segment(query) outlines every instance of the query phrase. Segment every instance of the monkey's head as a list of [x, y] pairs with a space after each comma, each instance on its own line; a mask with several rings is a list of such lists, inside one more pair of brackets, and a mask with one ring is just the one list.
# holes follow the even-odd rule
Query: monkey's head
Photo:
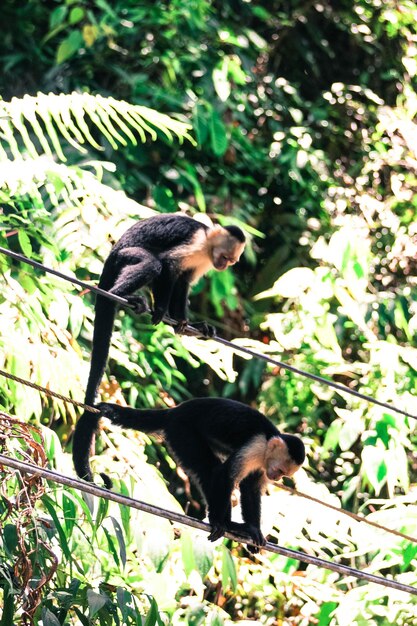
[[268, 479], [275, 482], [285, 476], [290, 477], [301, 467], [305, 459], [305, 448], [301, 439], [295, 436], [282, 433], [278, 436], [272, 438], [268, 440], [267, 445], [265, 461], [265, 471]]
[[241, 229], [236, 226], [226, 226], [228, 227], [215, 226], [207, 233], [207, 239], [209, 250], [209, 255], [215, 270], [222, 271], [238, 262], [245, 247], [245, 236]]

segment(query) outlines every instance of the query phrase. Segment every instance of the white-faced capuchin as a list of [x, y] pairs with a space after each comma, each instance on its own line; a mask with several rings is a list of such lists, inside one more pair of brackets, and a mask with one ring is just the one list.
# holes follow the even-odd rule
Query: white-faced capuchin
[[[291, 476], [300, 468], [305, 458], [305, 448], [301, 439], [293, 435], [281, 433], [273, 423], [260, 412], [237, 401], [219, 398], [197, 398], [185, 402], [174, 408], [149, 410], [140, 410], [108, 403], [97, 404], [100, 414], [110, 419], [113, 424], [147, 433], [157, 433], [162, 435], [173, 457], [194, 482], [201, 492], [207, 505], [209, 522], [211, 526], [210, 540], [217, 540], [228, 530], [248, 537], [255, 543], [247, 548], [253, 553], [266, 543], [260, 528], [261, 512], [261, 495], [268, 480], [275, 481], [285, 476]], [[243, 523], [231, 522], [231, 495], [235, 486], [240, 488], [240, 500]], [[89, 458], [83, 458], [84, 467], [89, 467]], [[98, 424], [99, 418], [95, 414], [92, 418]]]
[[[152, 323], [157, 324], [167, 315], [177, 322], [176, 331], [181, 332], [188, 323], [188, 297], [190, 286], [210, 269], [224, 270], [238, 261], [245, 247], [245, 234], [236, 226], [208, 226], [190, 217], [178, 214], [161, 214], [138, 222], [128, 229], [114, 246], [105, 262], [98, 286], [107, 291], [127, 299], [136, 313], [147, 312], [146, 298], [135, 293], [146, 285], [150, 288], [153, 299]], [[103, 376], [109, 352], [113, 327], [117, 306], [115, 302], [105, 297], [96, 295], [95, 316], [90, 369], [84, 404], [93, 405]], [[92, 445], [94, 438], [94, 421], [91, 413], [84, 412], [77, 423], [73, 443], [75, 469], [79, 476], [92, 481], [91, 475], [79, 461], [83, 457], [86, 445]], [[215, 335], [215, 328], [203, 322], [192, 325], [208, 338]]]

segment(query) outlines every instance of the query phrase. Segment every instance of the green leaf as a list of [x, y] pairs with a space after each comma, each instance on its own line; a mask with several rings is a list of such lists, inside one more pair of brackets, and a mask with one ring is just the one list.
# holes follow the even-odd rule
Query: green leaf
[[118, 567], [120, 565], [120, 561], [118, 553], [116, 549], [116, 547], [112, 537], [109, 532], [104, 526], [103, 530], [107, 540], [109, 548], [110, 551], [113, 556], [115, 562]]
[[193, 541], [191, 535], [188, 531], [184, 531], [181, 535], [181, 551], [184, 568], [186, 575], [189, 576], [192, 571], [196, 568], [195, 557], [194, 559]]
[[70, 498], [64, 493], [63, 496], [63, 509], [65, 524], [67, 535], [69, 537], [71, 536], [73, 528], [74, 528], [77, 516], [76, 512], [76, 508], [74, 503], [72, 499]]
[[237, 586], [237, 575], [235, 566], [233, 558], [228, 548], [223, 545], [222, 548], [222, 586], [224, 590], [227, 588], [229, 581], [233, 592], [236, 592]]
[[218, 112], [214, 108], [211, 112], [211, 114], [209, 122], [211, 145], [213, 151], [216, 156], [222, 156], [225, 152], [228, 146], [228, 142], [225, 125], [223, 123]]
[[156, 186], [153, 191], [153, 197], [155, 201], [157, 207], [162, 209], [167, 212], [175, 212], [178, 208], [176, 199], [174, 197], [173, 192], [169, 188], [161, 186]]
[[66, 558], [70, 561], [72, 560], [72, 556], [69, 547], [67, 539], [65, 530], [58, 517], [56, 511], [56, 504], [49, 496], [45, 496], [41, 499], [44, 505], [51, 517], [54, 523], [56, 529], [59, 535], [60, 547], [64, 554]]
[[25, 256], [30, 257], [31, 257], [32, 253], [32, 247], [30, 239], [26, 232], [22, 230], [18, 230], [18, 238], [20, 246]]
[[83, 19], [85, 14], [84, 10], [80, 7], [75, 7], [71, 10], [69, 18], [69, 23], [72, 25], [76, 23], [77, 23]]
[[368, 445], [366, 445], [362, 452], [362, 469], [367, 479], [375, 491], [375, 494], [378, 495], [382, 486], [385, 482], [388, 471], [385, 459], [385, 450], [381, 448]]
[[14, 595], [9, 584], [4, 583], [2, 614], [0, 622], [0, 626], [11, 626], [14, 622]]
[[104, 498], [98, 498], [98, 508], [95, 523], [95, 528], [98, 529], [101, 525], [103, 521], [107, 514], [109, 507], [109, 500], [108, 500]]
[[42, 622], [43, 626], [61, 626], [61, 624], [58, 618], [47, 608], [43, 608], [42, 611]]
[[90, 618], [93, 618], [99, 610], [105, 606], [109, 600], [107, 596], [97, 593], [91, 589], [87, 589], [87, 598], [89, 609], [90, 614]]
[[357, 440], [364, 430], [364, 426], [362, 421], [360, 417], [352, 411], [340, 430], [339, 435], [339, 445], [342, 451], [348, 451]]
[[227, 77], [228, 75], [228, 57], [225, 57], [217, 67], [213, 69], [212, 75], [214, 87], [217, 94], [222, 102], [224, 102], [228, 99], [231, 92], [231, 85]]
[[145, 625], [143, 626], [153, 626], [158, 622], [158, 626], [164, 626], [164, 624], [159, 615], [157, 603], [153, 597], [150, 597], [150, 609], [148, 614], [146, 618]]
[[199, 147], [203, 146], [207, 140], [209, 133], [208, 117], [206, 108], [199, 104], [194, 107], [193, 116], [193, 125]]
[[83, 47], [84, 43], [83, 37], [81, 32], [77, 30], [71, 32], [69, 36], [64, 39], [59, 46], [57, 52], [56, 59], [57, 65], [62, 63], [74, 55], [79, 49]]
[[122, 529], [119, 523], [115, 518], [111, 516], [110, 519], [112, 522], [115, 531], [119, 546], [120, 558], [124, 567], [126, 564], [126, 546]]
[[12, 557], [14, 556], [16, 548], [18, 544], [18, 535], [17, 530], [15, 525], [11, 524], [6, 524], [3, 529], [3, 536], [4, 546], [8, 554]]
[[327, 430], [323, 445], [324, 450], [335, 450], [339, 444], [339, 437], [343, 424], [342, 420], [337, 419], [331, 423]]
[[58, 26], [64, 22], [66, 16], [68, 11], [68, 7], [64, 5], [60, 5], [53, 10], [50, 15], [49, 22], [50, 29], [54, 29]]

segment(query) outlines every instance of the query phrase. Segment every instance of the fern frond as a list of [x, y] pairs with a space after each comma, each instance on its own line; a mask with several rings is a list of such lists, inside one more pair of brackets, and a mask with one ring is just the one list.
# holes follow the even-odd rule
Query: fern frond
[[153, 210], [131, 199], [121, 190], [116, 190], [101, 182], [99, 178], [100, 171], [104, 168], [114, 170], [113, 164], [91, 162], [84, 164], [84, 168], [90, 166], [91, 170], [59, 163], [47, 157], [39, 157], [35, 159], [25, 159], [24, 163], [14, 160], [3, 161], [0, 170], [0, 188], [3, 201], [16, 199], [28, 195], [43, 203], [46, 193], [50, 201], [55, 206], [77, 207], [94, 206], [99, 212], [107, 214], [119, 213], [141, 217], [148, 217], [154, 214]]
[[27, 155], [32, 159], [45, 155], [51, 158], [55, 155], [61, 161], [66, 161], [62, 140], [82, 153], [86, 153], [85, 144], [89, 144], [96, 149], [105, 149], [93, 138], [92, 129], [97, 128], [114, 149], [131, 143], [137, 146], [137, 135], [143, 143], [148, 139], [155, 141], [160, 132], [170, 141], [175, 139], [194, 141], [189, 133], [191, 125], [177, 120], [149, 108], [102, 96], [75, 92], [70, 94], [46, 94], [38, 93], [36, 97], [26, 95], [22, 98], [14, 98], [9, 102], [0, 101], [0, 162], [10, 158], [18, 160], [23, 159], [22, 144]]

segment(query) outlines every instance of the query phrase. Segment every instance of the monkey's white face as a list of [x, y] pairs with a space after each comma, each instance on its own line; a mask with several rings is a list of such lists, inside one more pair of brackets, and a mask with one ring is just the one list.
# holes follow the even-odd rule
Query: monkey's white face
[[277, 481], [283, 478], [284, 476], [291, 477], [301, 466], [295, 463], [288, 453], [288, 449], [286, 443], [279, 437], [274, 437], [268, 441], [266, 453], [265, 466], [265, 471], [268, 479], [272, 481]]
[[219, 271], [222, 271], [238, 262], [246, 244], [241, 242], [227, 234], [222, 233], [213, 237], [211, 255], [214, 268]]

